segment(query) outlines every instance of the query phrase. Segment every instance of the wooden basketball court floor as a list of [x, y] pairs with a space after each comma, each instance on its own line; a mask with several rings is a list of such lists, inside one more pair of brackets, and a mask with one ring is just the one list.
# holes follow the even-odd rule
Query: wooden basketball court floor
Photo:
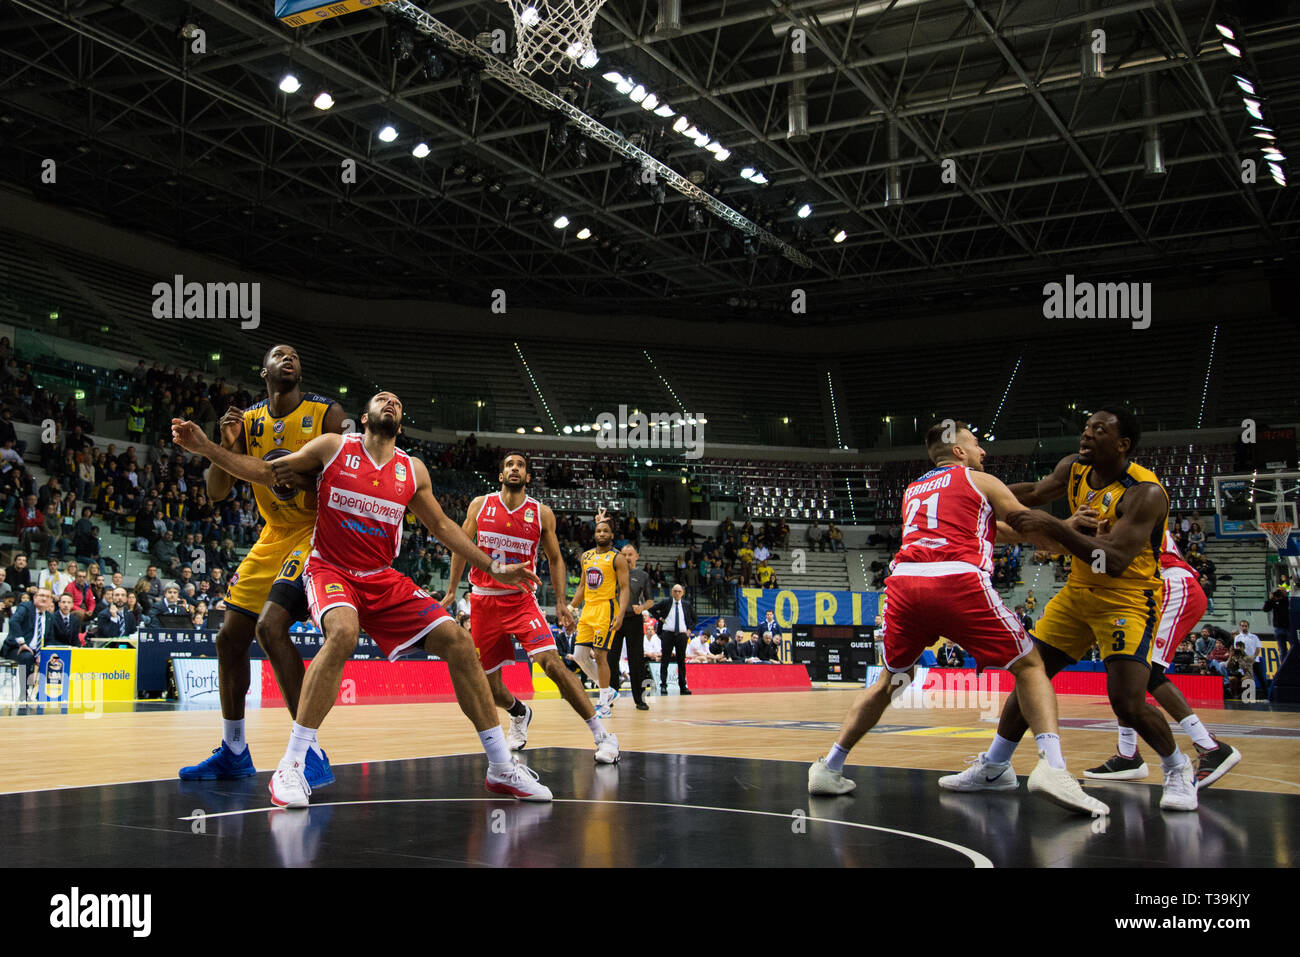
[[[937, 788], [938, 772], [961, 770], [966, 757], [986, 748], [995, 726], [975, 709], [888, 709], [880, 726], [855, 749], [845, 771], [859, 783], [854, 797], [810, 798], [806, 790], [806, 765], [826, 751], [856, 690], [815, 690], [808, 692], [650, 697], [651, 711], [637, 712], [625, 692], [607, 725], [619, 735], [623, 758], [617, 766], [595, 766], [589, 732], [563, 700], [537, 700], [528, 747], [520, 756], [556, 794], [552, 805], [523, 804], [491, 795], [481, 786], [486, 763], [471, 728], [454, 702], [337, 706], [320, 732], [338, 781], [317, 791], [307, 812], [275, 810], [269, 803], [265, 784], [285, 745], [290, 718], [281, 708], [249, 709], [247, 729], [258, 776], [232, 782], [180, 782], [175, 770], [203, 758], [220, 739], [219, 712], [164, 705], [124, 705], [96, 717], [21, 706], [0, 711], [0, 812], [8, 837], [3, 855], [11, 866], [320, 866], [377, 864], [427, 866], [1110, 866], [1293, 867], [1300, 859], [1300, 714], [1261, 707], [1197, 711], [1214, 733], [1243, 752], [1243, 763], [1201, 795], [1198, 813], [1162, 812], [1159, 761], [1142, 745], [1152, 775], [1146, 782], [1084, 784], [1113, 808], [1109, 820], [1092, 821], [1018, 792], [957, 795]], [[1104, 698], [1061, 696], [1062, 742], [1071, 770], [1079, 774], [1115, 751], [1114, 719]], [[1023, 780], [1036, 760], [1026, 745], [1013, 762]], [[1192, 754], [1191, 742], [1175, 727], [1179, 747]]]

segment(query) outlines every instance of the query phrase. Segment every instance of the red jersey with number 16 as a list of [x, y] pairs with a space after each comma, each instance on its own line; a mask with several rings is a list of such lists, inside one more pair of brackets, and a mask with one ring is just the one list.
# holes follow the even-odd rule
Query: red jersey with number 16
[[375, 463], [365, 448], [361, 433], [344, 436], [337, 454], [325, 464], [318, 479], [317, 517], [312, 542], [312, 555], [347, 571], [367, 573], [390, 567], [400, 551], [402, 525], [407, 505], [416, 492], [416, 479], [410, 456], [397, 448], [391, 460], [381, 466]]
[[962, 466], [947, 466], [934, 469], [912, 482], [905, 491], [903, 499], [903, 534], [901, 547], [894, 559], [894, 572], [905, 571], [898, 566], [916, 563], [960, 563], [971, 567], [952, 566], [951, 574], [977, 570], [991, 574], [993, 545], [998, 530], [991, 505], [970, 479], [970, 469]]
[[[476, 543], [480, 549], [502, 564], [523, 563], [535, 571], [541, 532], [541, 510], [538, 501], [529, 496], [513, 510], [507, 509], [499, 492], [486, 495], [476, 520], [477, 530]], [[485, 571], [472, 567], [469, 577], [475, 594], [520, 594], [519, 590], [502, 584]]]

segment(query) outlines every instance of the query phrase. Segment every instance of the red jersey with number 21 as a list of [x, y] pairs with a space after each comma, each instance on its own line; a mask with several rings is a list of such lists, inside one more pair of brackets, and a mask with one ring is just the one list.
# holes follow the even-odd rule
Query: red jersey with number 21
[[971, 481], [969, 468], [962, 466], [947, 466], [934, 469], [912, 482], [905, 491], [903, 499], [903, 534], [901, 547], [894, 559], [894, 566], [910, 563], [961, 562], [987, 573], [992, 573], [993, 543], [997, 533], [996, 521], [990, 503]]
[[312, 543], [312, 555], [345, 570], [364, 572], [390, 567], [400, 551], [402, 525], [407, 505], [416, 492], [416, 480], [410, 456], [396, 448], [392, 459], [382, 466], [376, 464], [364, 447], [362, 434], [351, 434], [343, 437], [338, 453], [325, 465], [318, 480], [317, 518]]

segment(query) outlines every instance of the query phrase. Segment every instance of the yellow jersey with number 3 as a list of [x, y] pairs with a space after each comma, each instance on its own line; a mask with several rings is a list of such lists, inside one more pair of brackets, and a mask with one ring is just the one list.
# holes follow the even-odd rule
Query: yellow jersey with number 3
[[[304, 393], [302, 400], [296, 408], [285, 416], [275, 417], [270, 414], [268, 400], [264, 399], [244, 411], [243, 418], [245, 446], [248, 454], [269, 461], [300, 450], [308, 441], [321, 435], [326, 414], [333, 402], [327, 397], [313, 393]], [[259, 511], [268, 526], [287, 527], [314, 523], [316, 516], [316, 495], [314, 491], [267, 487], [255, 484], [253, 489]]]
[[1108, 528], [1113, 528], [1120, 516], [1124, 496], [1130, 489], [1142, 484], [1155, 484], [1165, 498], [1165, 514], [1153, 527], [1150, 540], [1120, 576], [1114, 576], [1093, 570], [1094, 562], [1086, 562], [1077, 556], [1073, 557], [1068, 583], [1084, 587], [1129, 590], [1159, 589], [1161, 585], [1160, 556], [1168, 518], [1168, 494], [1155, 474], [1149, 469], [1131, 462], [1116, 480], [1100, 488], [1094, 488], [1090, 481], [1093, 471], [1092, 466], [1077, 461], [1071, 465], [1067, 488], [1071, 515], [1081, 506], [1092, 506], [1099, 514], [1099, 519], [1106, 522]]

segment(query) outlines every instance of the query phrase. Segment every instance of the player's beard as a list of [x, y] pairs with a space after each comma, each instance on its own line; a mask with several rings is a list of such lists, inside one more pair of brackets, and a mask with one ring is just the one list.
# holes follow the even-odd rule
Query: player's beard
[[506, 477], [503, 482], [504, 486], [508, 489], [513, 490], [518, 490], [524, 488], [527, 484], [522, 476], [517, 478]]
[[395, 417], [390, 418], [382, 414], [372, 418], [368, 417], [366, 425], [367, 430], [383, 438], [390, 439], [395, 439], [400, 430], [400, 421]]

